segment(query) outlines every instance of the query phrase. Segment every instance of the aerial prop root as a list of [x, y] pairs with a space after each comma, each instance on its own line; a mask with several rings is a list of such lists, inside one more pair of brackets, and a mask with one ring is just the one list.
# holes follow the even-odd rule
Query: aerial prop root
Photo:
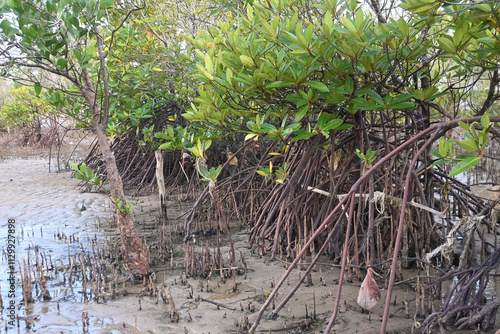
[[[424, 153], [428, 146], [438, 139], [448, 130], [458, 126], [459, 121], [469, 123], [480, 121], [481, 117], [475, 117], [458, 119], [437, 123], [429, 127], [408, 140], [390, 152], [376, 163], [354, 183], [350, 190], [346, 195], [325, 219], [306, 243], [276, 285], [259, 311], [251, 327], [248, 332], [250, 334], [254, 333], [265, 311], [274, 298], [280, 288], [292, 271], [308, 249], [311, 244], [321, 233], [325, 227], [339, 210], [350, 200], [350, 212], [346, 236], [348, 236], [354, 205], [354, 196], [361, 185], [377, 170], [385, 163], [394, 157], [410, 147], [417, 141], [431, 135], [420, 148], [414, 157], [408, 170], [405, 185], [405, 189], [400, 213], [400, 217], [394, 250], [389, 282], [381, 328], [380, 332], [385, 333], [389, 316], [390, 301], [395, 281], [395, 276], [398, 256], [401, 246], [401, 241], [403, 233], [404, 219], [410, 191], [410, 183], [413, 179], [411, 176], [414, 170], [418, 157]], [[343, 282], [343, 274], [345, 270], [348, 254], [344, 250], [342, 257], [341, 279], [339, 280], [338, 295], [340, 295]], [[335, 307], [325, 333], [329, 333], [332, 327], [335, 323], [340, 298], [337, 298]], [[494, 116], [490, 117], [490, 122], [500, 122], [500, 116]], [[273, 310], [271, 316], [277, 315]], [[314, 266], [315, 261], [309, 266], [310, 267]], [[323, 252], [318, 252], [317, 257]]]

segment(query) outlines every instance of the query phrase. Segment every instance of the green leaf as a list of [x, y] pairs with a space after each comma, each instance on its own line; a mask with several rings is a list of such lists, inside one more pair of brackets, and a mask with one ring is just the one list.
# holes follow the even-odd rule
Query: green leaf
[[290, 86], [294, 84], [294, 82], [284, 81], [275, 81], [265, 86], [266, 89], [273, 88], [281, 87], [285, 87]]
[[448, 160], [444, 159], [440, 159], [431, 164], [432, 167], [439, 165], [441, 165], [449, 162]]
[[42, 90], [42, 87], [39, 85], [35, 85], [34, 88], [36, 95], [39, 96]]
[[316, 89], [323, 92], [329, 92], [329, 91], [328, 87], [324, 84], [318, 81], [309, 81], [303, 84], [306, 86], [308, 86]]
[[438, 149], [434, 149], [432, 152], [433, 155], [439, 158], [443, 158], [445, 157], [441, 155]]
[[205, 67], [210, 75], [213, 71], [213, 63], [211, 58], [209, 54], [205, 54]]
[[0, 24], [0, 26], [2, 29], [5, 35], [9, 36], [10, 33], [12, 29], [9, 21], [4, 19]]
[[308, 104], [309, 101], [308, 101], [307, 97], [302, 96], [301, 94], [295, 93], [291, 93], [286, 97], [286, 101], [294, 102], [296, 103], [296, 107], [299, 108], [307, 104]]
[[323, 130], [327, 130], [336, 129], [341, 125], [342, 125], [343, 121], [342, 119], [334, 119], [330, 121], [329, 121], [323, 129]]
[[228, 67], [226, 71], [226, 79], [228, 82], [228, 83], [232, 85], [232, 82], [233, 74], [232, 70]]
[[483, 115], [481, 119], [481, 124], [484, 128], [488, 128], [490, 124], [490, 119], [488, 114], [487, 113]]
[[171, 150], [172, 148], [172, 143], [170, 142], [165, 143], [161, 144], [158, 148], [160, 150]]
[[476, 4], [473, 8], [474, 10], [478, 10], [486, 13], [490, 13], [492, 12], [492, 8], [489, 4], [485, 3], [479, 3], [481, 4]]
[[218, 169], [213, 170], [213, 168], [211, 168], [210, 172], [210, 177], [214, 180], [216, 180], [218, 177], [221, 171], [222, 167], [221, 165], [216, 168]]
[[268, 22], [264, 21], [261, 22], [262, 26], [269, 36], [270, 36], [274, 39], [276, 39], [276, 33], [275, 31]]
[[302, 132], [300, 133], [291, 140], [293, 141], [306, 140], [317, 134], [314, 132]]
[[85, 174], [79, 173], [75, 173], [75, 175], [77, 179], [83, 181], [85, 181], [89, 180], [83, 175]]
[[453, 42], [452, 38], [450, 36], [444, 35], [438, 39], [438, 43], [441, 49], [446, 52], [452, 54], [456, 53], [456, 47]]
[[469, 131], [470, 130], [470, 126], [467, 124], [461, 121], [459, 121], [458, 124], [460, 127], [466, 131]]
[[354, 33], [357, 31], [355, 26], [351, 20], [344, 16], [343, 16], [341, 17], [340, 18], [340, 22], [350, 31]]
[[56, 63], [56, 65], [60, 68], [64, 70], [65, 69], [66, 69], [68, 61], [65, 59], [58, 59]]
[[250, 67], [254, 65], [254, 62], [251, 57], [244, 55], [240, 55], [239, 58], [243, 64]]
[[[482, 148], [484, 148], [487, 143], [488, 142], [490, 138], [489, 138], [485, 132], [484, 134], [482, 130], [479, 135], [479, 146]], [[489, 126], [488, 128], [484, 128], [485, 130], [489, 130], [490, 128]]]
[[445, 137], [441, 137], [439, 140], [438, 153], [440, 154], [433, 154], [439, 157], [446, 157], [448, 152], [448, 148], [446, 144], [446, 140]]
[[300, 108], [295, 115], [295, 122], [299, 122], [306, 114], [308, 111], [309, 107], [310, 106], [306, 105]]
[[384, 104], [384, 102], [381, 96], [376, 92], [372, 90], [371, 89], [368, 93], [369, 96], [372, 97], [375, 102], [380, 105]]
[[465, 150], [475, 152], [478, 148], [478, 146], [475, 140], [471, 139], [465, 139], [457, 143]]
[[200, 173], [206, 178], [208, 179], [210, 178], [210, 174], [208, 170], [205, 168], [201, 166], [199, 168]]
[[172, 138], [175, 136], [174, 131], [172, 126], [168, 126], [167, 130], [167, 134]]
[[489, 37], [486, 37], [478, 38], [477, 41], [488, 44], [491, 43], [493, 44], [496, 43], [497, 39], [493, 37], [487, 36]]
[[212, 74], [207, 71], [204, 67], [199, 64], [196, 64], [197, 69], [207, 78], [210, 80], [214, 80], [214, 78]]
[[114, 5], [114, 0], [101, 0], [100, 3], [101, 7], [110, 8], [108, 7], [113, 7]]
[[349, 95], [353, 93], [354, 89], [354, 85], [353, 80], [350, 76], [346, 78], [345, 83], [345, 89]]
[[453, 167], [449, 174], [449, 176], [454, 176], [462, 173], [470, 169], [479, 163], [480, 157], [476, 156], [468, 156], [462, 160]]
[[413, 103], [409, 102], [402, 102], [404, 103], [399, 103], [392, 105], [392, 108], [398, 110], [412, 109], [416, 107], [415, 106]]
[[277, 129], [274, 125], [266, 123], [264, 123], [260, 125], [260, 128], [258, 132], [265, 132], [276, 131]]

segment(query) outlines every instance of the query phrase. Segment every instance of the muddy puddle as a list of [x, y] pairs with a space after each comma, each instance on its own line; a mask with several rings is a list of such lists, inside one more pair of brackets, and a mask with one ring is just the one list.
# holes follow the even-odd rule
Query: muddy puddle
[[[175, 259], [162, 261], [155, 258], [155, 223], [157, 202], [155, 196], [133, 198], [135, 218], [141, 235], [147, 239], [152, 251], [155, 275], [155, 281], [132, 284], [121, 269], [110, 261], [113, 245], [117, 243], [118, 233], [113, 224], [111, 202], [103, 193], [83, 193], [74, 187], [79, 183], [68, 173], [48, 173], [48, 160], [39, 158], [9, 159], [0, 162], [0, 240], [2, 251], [0, 266], [1, 293], [3, 310], [0, 316], [0, 333], [229, 333], [243, 333], [256, 317], [257, 312], [286, 269], [287, 264], [260, 257], [247, 248], [248, 231], [244, 228], [235, 228], [232, 237], [238, 258], [244, 256], [247, 272], [239, 269], [234, 277], [222, 280], [216, 271], [208, 279], [186, 278], [183, 274], [183, 258], [181, 241], [178, 237], [174, 239]], [[274, 320], [262, 318], [257, 333], [322, 333], [331, 315], [338, 283], [339, 270], [325, 257], [321, 263]], [[385, 299], [385, 278], [376, 278], [383, 297], [370, 314], [362, 313], [356, 302], [361, 282], [351, 270], [342, 290], [341, 307], [333, 333], [378, 333]], [[413, 317], [415, 306], [415, 281], [410, 280], [395, 287], [388, 329], [390, 333], [418, 333], [419, 319]], [[171, 232], [175, 231], [183, 220], [175, 220], [190, 206], [173, 200], [168, 203]], [[34, 302], [25, 305], [22, 286], [24, 262], [31, 276]], [[283, 285], [274, 304], [278, 304], [301, 277], [303, 271], [297, 268]], [[207, 247], [215, 250], [216, 238], [198, 236], [195, 246], [197, 252]], [[170, 315], [172, 303], [167, 304], [159, 291], [167, 291], [175, 304], [178, 318], [172, 321]], [[409, 270], [402, 273], [405, 278], [411, 278], [424, 273]], [[222, 257], [228, 259], [230, 248], [225, 244], [221, 249]], [[9, 241], [14, 239], [15, 246], [9, 256]], [[37, 284], [43, 272], [45, 287]], [[93, 263], [99, 270], [92, 271], [88, 265]], [[493, 293], [498, 293], [498, 286], [492, 286]], [[44, 291], [48, 291], [50, 298], [44, 298]], [[12, 273], [9, 265], [13, 262], [15, 267]], [[97, 275], [100, 281], [91, 280]], [[15, 304], [14, 310], [8, 308]]]

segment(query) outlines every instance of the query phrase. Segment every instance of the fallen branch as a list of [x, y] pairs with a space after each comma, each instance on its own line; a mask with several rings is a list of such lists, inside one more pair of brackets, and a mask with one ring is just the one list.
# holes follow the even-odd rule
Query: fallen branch
[[[381, 203], [383, 208], [383, 203], [386, 198], [390, 201], [402, 202], [402, 199], [389, 195], [379, 191], [375, 191], [372, 201], [379, 202]], [[435, 215], [440, 218], [445, 218], [446, 211], [440, 212], [436, 210], [417, 202], [411, 201], [407, 203], [415, 207], [429, 212]], [[309, 186], [307, 190], [329, 197], [332, 195], [325, 191]], [[369, 195], [367, 194], [360, 195], [359, 193], [354, 196], [357, 197], [368, 198]], [[340, 201], [348, 194], [341, 194], [336, 196]]]
[[219, 307], [221, 307], [234, 311], [235, 309], [235, 308], [225, 305], [221, 303], [220, 303], [205, 299], [205, 298], [200, 297], [201, 301], [204, 301], [210, 303]]
[[444, 243], [425, 255], [427, 262], [431, 262], [431, 259], [439, 253], [441, 253], [445, 257], [450, 258], [451, 253], [455, 248], [457, 241], [456, 233], [458, 229], [462, 226], [467, 226], [463, 229], [467, 231], [474, 225], [481, 221], [486, 216], [477, 216], [473, 217], [468, 217], [464, 218], [457, 224], [451, 229], [446, 238], [446, 242]]

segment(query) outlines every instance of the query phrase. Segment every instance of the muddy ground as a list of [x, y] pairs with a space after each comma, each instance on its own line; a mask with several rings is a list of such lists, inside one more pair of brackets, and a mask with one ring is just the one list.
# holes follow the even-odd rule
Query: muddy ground
[[[81, 252], [90, 252], [96, 247], [105, 248], [118, 241], [118, 231], [113, 225], [111, 203], [105, 193], [82, 193], [77, 187], [78, 181], [68, 172], [48, 173], [48, 157], [32, 156], [23, 158], [3, 158], [0, 162], [0, 241], [6, 245], [8, 219], [15, 219], [17, 243], [16, 259], [20, 264], [37, 245], [40, 251], [50, 255], [55, 268], [46, 270], [47, 284], [51, 293], [51, 300], [42, 300], [39, 291], [35, 302], [25, 309], [20, 286], [20, 274], [16, 273], [16, 300], [18, 321], [15, 328], [6, 328], [7, 316], [5, 309], [0, 318], [0, 333], [84, 333], [156, 333], [244, 333], [244, 324], [252, 322], [267, 296], [286, 269], [285, 263], [260, 257], [247, 247], [248, 227], [234, 227], [232, 234], [237, 254], [242, 253], [248, 269], [245, 275], [241, 269], [234, 282], [230, 277], [223, 283], [217, 271], [208, 279], [184, 278], [182, 244], [180, 237], [174, 238], [175, 256], [173, 264], [155, 261], [156, 286], [170, 289], [179, 317], [178, 322], [171, 322], [169, 314], [170, 306], [159, 297], [151, 296], [144, 284], [132, 283], [123, 273], [119, 278], [119, 292], [113, 295], [108, 291], [104, 300], [84, 302], [81, 282], [65, 283], [61, 276], [69, 269], [70, 258]], [[339, 270], [325, 257], [311, 277], [309, 284], [302, 286], [273, 321], [264, 316], [258, 328], [258, 333], [322, 333], [331, 315], [338, 284]], [[352, 280], [343, 284], [341, 308], [333, 333], [378, 333], [385, 300], [385, 277], [376, 278], [383, 296], [370, 315], [362, 312], [356, 301], [361, 281], [353, 275]], [[407, 282], [396, 286], [388, 329], [390, 333], [417, 333], [420, 319], [414, 317], [416, 280], [410, 279], [424, 273], [408, 269], [402, 273]], [[158, 211], [156, 195], [132, 198], [134, 206], [133, 212], [140, 234], [148, 239], [148, 244], [154, 249]], [[182, 226], [183, 218], [177, 218], [189, 208], [190, 201], [181, 202], [175, 193], [168, 203], [169, 224], [173, 233]], [[9, 303], [6, 259], [3, 255], [0, 267], [1, 289], [4, 307]], [[297, 268], [284, 285], [276, 300], [276, 306], [292, 288], [303, 272]], [[208, 243], [214, 250], [217, 237], [197, 237], [197, 252]], [[224, 245], [221, 252], [226, 259], [230, 249]], [[491, 293], [498, 294], [498, 285], [493, 285]], [[220, 303], [226, 307], [213, 305], [210, 301]], [[405, 299], [409, 308], [405, 316]], [[467, 334], [478, 331], [461, 331]], [[447, 329], [445, 333], [457, 332]]]

